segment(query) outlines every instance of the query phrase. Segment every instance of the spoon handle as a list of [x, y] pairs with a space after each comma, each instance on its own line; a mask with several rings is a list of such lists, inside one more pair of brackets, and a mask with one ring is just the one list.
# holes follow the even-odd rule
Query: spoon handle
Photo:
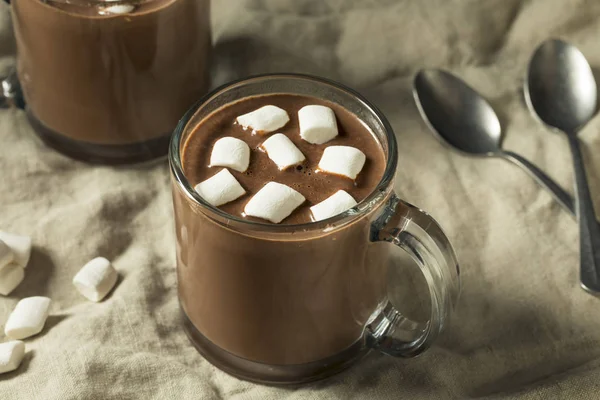
[[545, 187], [562, 206], [573, 215], [576, 213], [574, 201], [570, 194], [567, 192], [550, 177], [536, 166], [526, 159], [515, 153], [508, 151], [503, 152], [504, 157], [527, 170], [531, 175], [541, 186]]
[[582, 287], [589, 292], [596, 293], [600, 293], [600, 227], [597, 223], [592, 200], [587, 181], [583, 157], [581, 152], [580, 143], [575, 135], [568, 135], [568, 138], [574, 164], [575, 180], [577, 197], [577, 215], [579, 220], [580, 232], [580, 277]]

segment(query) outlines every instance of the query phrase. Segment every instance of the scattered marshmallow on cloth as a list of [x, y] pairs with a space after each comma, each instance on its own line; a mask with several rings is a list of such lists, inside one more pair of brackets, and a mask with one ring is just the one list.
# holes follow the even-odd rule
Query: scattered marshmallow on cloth
[[356, 201], [350, 194], [343, 190], [339, 190], [328, 198], [310, 208], [314, 220], [319, 221], [338, 215], [357, 205]]
[[9, 264], [14, 261], [15, 255], [12, 249], [5, 242], [0, 239], [0, 269], [1, 269]]
[[25, 275], [25, 270], [30, 258], [32, 245], [31, 238], [26, 236], [18, 235], [6, 232], [0, 231], [0, 295], [8, 296], [23, 280]]
[[14, 261], [22, 267], [25, 268], [27, 265], [30, 259], [32, 247], [32, 241], [30, 237], [22, 235], [19, 235], [2, 231], [0, 231], [0, 240], [7, 244], [10, 247], [14, 254]]
[[231, 137], [223, 137], [215, 142], [212, 151], [209, 167], [213, 167], [218, 166], [231, 168], [239, 172], [245, 172], [248, 168], [250, 161], [250, 149], [247, 143], [239, 139]]
[[266, 140], [261, 144], [261, 148], [265, 151], [270, 159], [277, 165], [280, 170], [284, 170], [292, 166], [300, 164], [306, 159], [303, 153], [298, 148], [285, 134], [277, 133]]
[[254, 111], [237, 117], [235, 121], [245, 129], [252, 129], [252, 133], [257, 133], [263, 135], [272, 132], [285, 126], [289, 121], [289, 117], [286, 111], [278, 107], [271, 105], [266, 105]]
[[51, 301], [48, 297], [36, 296], [22, 299], [17, 304], [15, 308], [10, 315], [5, 325], [5, 332], [6, 336], [12, 339], [23, 339], [37, 334], [41, 332], [47, 319]]
[[4, 343], [0, 343], [0, 374], [10, 372], [16, 370], [20, 365], [24, 357], [25, 353], [25, 346], [23, 342], [19, 340], [15, 340], [13, 341], [9, 341]]
[[286, 185], [275, 182], [269, 182], [255, 194], [245, 206], [244, 211], [246, 215], [264, 219], [276, 224], [288, 217], [291, 213], [305, 201], [305, 197], [295, 190]]
[[328, 146], [325, 150], [318, 165], [318, 171], [324, 172], [349, 178], [355, 180], [358, 175], [361, 171], [366, 161], [366, 156], [361, 150], [348, 146]]
[[115, 285], [118, 277], [118, 273], [113, 267], [110, 261], [103, 257], [97, 257], [85, 264], [75, 276], [72, 282], [77, 289], [83, 296], [92, 301], [97, 302], [101, 301], [112, 289]]
[[15, 262], [11, 262], [5, 266], [0, 269], [0, 294], [4, 296], [8, 296], [24, 279], [25, 275], [25, 269]]
[[300, 109], [298, 113], [300, 132], [301, 138], [312, 144], [323, 144], [335, 138], [338, 134], [338, 129], [334, 111], [328, 107], [320, 105], [309, 105]]
[[227, 169], [223, 169], [212, 177], [196, 185], [195, 190], [203, 199], [213, 206], [217, 207], [230, 202], [244, 195], [246, 192], [239, 182], [236, 179]]

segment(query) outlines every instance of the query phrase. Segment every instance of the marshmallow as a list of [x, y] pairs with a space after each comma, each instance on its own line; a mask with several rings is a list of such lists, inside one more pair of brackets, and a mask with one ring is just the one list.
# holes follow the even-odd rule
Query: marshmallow
[[15, 258], [14, 261], [22, 267], [25, 268], [27, 265], [30, 259], [32, 247], [32, 241], [30, 237], [6, 232], [0, 231], [0, 240], [4, 242], [12, 249]]
[[319, 105], [309, 105], [300, 109], [298, 113], [300, 132], [300, 136], [309, 143], [316, 144], [323, 144], [333, 139], [338, 135], [338, 131], [336, 119], [334, 111], [328, 107]]
[[115, 5], [102, 8], [99, 12], [102, 15], [108, 15], [117, 14], [115, 15], [123, 14], [127, 14], [133, 11], [135, 8], [133, 5], [129, 4], [122, 4], [118, 5]]
[[272, 132], [285, 126], [289, 120], [289, 117], [286, 111], [278, 107], [271, 105], [266, 105], [254, 111], [237, 117], [236, 120], [244, 129], [252, 128], [253, 133], [264, 134]]
[[10, 372], [16, 370], [20, 365], [24, 357], [25, 353], [25, 346], [23, 342], [19, 340], [15, 340], [0, 344], [0, 374]]
[[299, 206], [305, 201], [304, 196], [295, 190], [283, 184], [273, 182], [269, 182], [251, 198], [244, 208], [245, 215], [261, 218], [269, 221], [273, 223], [279, 223], [288, 216]]
[[0, 238], [0, 270], [1, 270], [8, 265], [14, 260], [14, 253], [10, 247], [3, 241]]
[[343, 190], [338, 190], [336, 193], [323, 201], [310, 208], [314, 221], [320, 221], [337, 215], [357, 205], [355, 200], [350, 194]]
[[114, 286], [118, 277], [118, 273], [112, 266], [110, 261], [103, 257], [97, 257], [83, 266], [73, 279], [73, 284], [82, 295], [91, 301], [98, 302], [102, 300], [111, 290]]
[[211, 205], [217, 207], [237, 199], [247, 193], [235, 178], [227, 169], [223, 169], [212, 177], [196, 185], [195, 189], [198, 194]]
[[278, 166], [281, 171], [291, 166], [302, 163], [305, 159], [304, 155], [286, 135], [278, 133], [264, 141], [261, 146], [266, 152], [270, 159]]
[[347, 177], [354, 180], [360, 172], [365, 164], [366, 158], [365, 154], [361, 151], [353, 147], [345, 146], [329, 146], [324, 151], [318, 166], [318, 171], [325, 172], [336, 175]]
[[25, 275], [25, 271], [23, 267], [14, 262], [12, 262], [5, 267], [0, 270], [0, 295], [8, 296], [23, 280]]
[[245, 142], [239, 139], [231, 137], [223, 137], [215, 142], [211, 155], [210, 163], [209, 167], [221, 166], [222, 167], [228, 167], [240, 172], [245, 172], [249, 166], [250, 158], [250, 148]]
[[5, 335], [12, 339], [23, 339], [37, 334], [41, 332], [48, 316], [51, 299], [42, 296], [25, 298], [19, 301], [7, 320], [5, 327]]

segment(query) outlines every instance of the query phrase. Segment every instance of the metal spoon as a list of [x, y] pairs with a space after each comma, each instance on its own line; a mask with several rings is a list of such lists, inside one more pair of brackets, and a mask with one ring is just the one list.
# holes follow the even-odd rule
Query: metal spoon
[[574, 201], [570, 195], [541, 170], [518, 154], [501, 149], [502, 131], [498, 117], [488, 102], [462, 80], [446, 71], [434, 69], [421, 70], [414, 79], [413, 94], [420, 113], [431, 129], [442, 141], [457, 150], [471, 155], [480, 156], [500, 157], [510, 161], [525, 169], [542, 186], [549, 190], [556, 200], [573, 215], [575, 214]]
[[530, 110], [546, 124], [567, 134], [574, 164], [577, 206], [577, 214], [580, 226], [580, 277], [582, 287], [588, 291], [596, 293], [600, 292], [600, 226], [597, 224], [591, 196], [588, 186], [584, 163], [577, 134], [578, 130], [588, 122], [597, 111], [597, 86], [590, 66], [582, 53], [575, 47], [563, 41], [553, 39], [542, 43], [535, 52], [530, 62], [525, 87], [525, 95]]

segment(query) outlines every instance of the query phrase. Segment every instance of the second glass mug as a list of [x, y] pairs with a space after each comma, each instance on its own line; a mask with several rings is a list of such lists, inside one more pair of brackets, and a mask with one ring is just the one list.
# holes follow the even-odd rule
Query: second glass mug
[[[392, 190], [398, 161], [396, 138], [390, 125], [381, 112], [358, 93], [326, 79], [294, 74], [278, 74], [255, 77], [235, 82], [215, 90], [194, 106], [180, 122], [172, 138], [169, 154], [176, 226], [178, 290], [185, 331], [193, 344], [207, 360], [232, 375], [251, 381], [275, 384], [302, 383], [327, 377], [349, 366], [372, 349], [397, 357], [413, 357], [427, 349], [448, 323], [460, 291], [459, 270], [454, 252], [446, 236], [432, 217], [398, 198]], [[207, 116], [227, 104], [243, 98], [271, 93], [295, 94], [316, 97], [337, 103], [352, 112], [369, 127], [382, 145], [387, 162], [385, 172], [375, 191], [354, 208], [327, 220], [299, 225], [277, 225], [252, 222], [227, 214], [204, 201], [184, 175], [181, 161], [182, 147], [195, 126]], [[388, 299], [388, 290], [398, 290], [397, 282], [387, 282], [389, 254], [373, 243], [388, 242], [405, 250], [420, 267], [430, 292], [430, 319], [425, 323], [410, 322]]]
[[208, 91], [209, 54], [211, 49], [209, 0], [121, 0], [117, 2], [110, 0], [4, 0], [10, 3], [17, 47], [17, 70], [2, 82], [4, 102], [22, 106], [21, 92], [24, 97], [28, 117], [36, 133], [48, 145], [72, 157], [90, 162], [111, 163], [126, 163], [139, 162], [166, 155], [170, 136], [181, 115], [201, 96]]

